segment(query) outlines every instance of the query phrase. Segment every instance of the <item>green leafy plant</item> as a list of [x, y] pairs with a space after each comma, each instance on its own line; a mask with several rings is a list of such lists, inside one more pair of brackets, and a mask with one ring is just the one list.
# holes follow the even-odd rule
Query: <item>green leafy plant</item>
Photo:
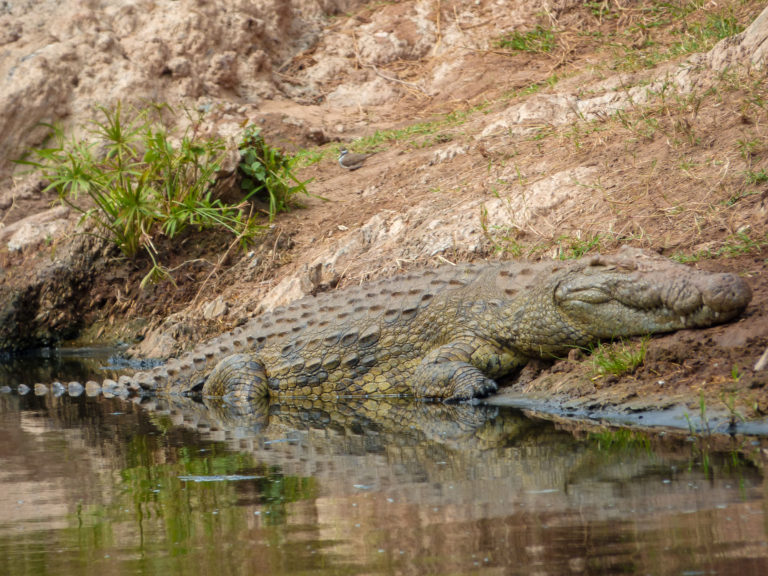
[[[50, 182], [45, 190], [56, 190], [62, 202], [82, 214], [80, 222], [94, 224], [90, 232], [114, 242], [124, 255], [132, 258], [143, 251], [152, 260], [152, 268], [142, 281], [142, 286], [171, 276], [161, 263], [155, 241], [161, 233], [172, 239], [188, 227], [226, 229], [246, 244], [261, 229], [246, 212], [246, 203], [231, 206], [212, 196], [224, 151], [224, 143], [219, 139], [203, 139], [195, 132], [199, 122], [192, 124], [176, 143], [170, 136], [162, 115], [164, 111], [176, 112], [164, 104], [124, 112], [120, 103], [115, 108], [97, 107], [100, 118], [80, 127], [85, 136], [67, 137], [59, 126], [48, 125], [52, 132], [51, 147], [32, 149], [29, 156], [20, 162], [31, 166]], [[83, 202], [81, 195], [91, 200]]]
[[721, 12], [716, 14], [709, 15], [704, 23], [694, 28], [694, 33], [702, 37], [717, 41], [740, 33], [744, 28], [732, 13]]
[[[636, 24], [628, 28], [625, 33], [634, 40], [639, 33], [643, 39], [639, 47], [635, 42], [611, 42], [605, 44], [617, 54], [613, 67], [623, 70], [635, 70], [643, 68], [650, 68], [670, 59], [696, 52], [706, 52], [719, 40], [740, 33], [744, 28], [730, 8], [724, 8], [710, 14], [702, 21], [698, 21], [695, 13], [702, 10], [703, 6], [700, 2], [660, 2], [640, 10], [644, 13], [643, 18]], [[682, 20], [685, 24], [680, 26]]]
[[306, 186], [311, 180], [301, 181], [295, 176], [295, 166], [301, 157], [288, 155], [266, 143], [257, 126], [249, 125], [245, 129], [239, 148], [241, 159], [239, 166], [241, 177], [240, 185], [247, 198], [259, 197], [269, 202], [268, 216], [271, 222], [277, 213], [289, 210], [293, 195], [301, 192], [309, 196]]

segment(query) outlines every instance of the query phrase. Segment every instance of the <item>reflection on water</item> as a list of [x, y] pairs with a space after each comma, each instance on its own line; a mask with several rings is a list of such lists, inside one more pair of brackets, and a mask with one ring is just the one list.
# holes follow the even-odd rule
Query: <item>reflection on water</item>
[[0, 385], [14, 386], [20, 383], [49, 383], [56, 380], [84, 382], [93, 378], [101, 379], [114, 377], [124, 366], [125, 362], [119, 355], [116, 348], [78, 348], [76, 349], [41, 349], [22, 355], [0, 360]]
[[762, 440], [734, 439], [730, 451], [707, 451], [702, 441], [665, 440], [635, 432], [573, 433], [511, 411], [474, 407], [366, 400], [333, 405], [313, 403], [274, 406], [250, 415], [235, 415], [220, 406], [206, 406], [183, 399], [146, 399], [141, 403], [116, 399], [2, 394], [0, 406], [0, 574], [110, 575], [115, 574], [555, 574], [766, 574], [768, 567], [768, 533]]

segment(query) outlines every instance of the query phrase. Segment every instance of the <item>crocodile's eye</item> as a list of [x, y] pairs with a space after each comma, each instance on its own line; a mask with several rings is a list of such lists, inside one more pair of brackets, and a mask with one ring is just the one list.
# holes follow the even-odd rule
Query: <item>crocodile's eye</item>
[[612, 300], [612, 296], [605, 291], [597, 287], [591, 286], [577, 286], [565, 284], [560, 284], [555, 291], [554, 296], [556, 303], [566, 303], [574, 301], [596, 304], [608, 302]]
[[585, 275], [605, 274], [604, 273], [617, 270], [617, 266], [613, 264], [607, 264], [603, 262], [600, 262], [582, 270]]
[[607, 302], [611, 300], [611, 296], [602, 290], [595, 288], [581, 288], [572, 291], [569, 295], [571, 299], [595, 304]]

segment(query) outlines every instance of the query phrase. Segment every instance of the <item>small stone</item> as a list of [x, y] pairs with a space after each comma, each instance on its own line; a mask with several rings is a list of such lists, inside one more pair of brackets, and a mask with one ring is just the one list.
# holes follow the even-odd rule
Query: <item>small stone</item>
[[94, 397], [92, 396], [97, 396], [101, 393], [102, 389], [99, 383], [91, 380], [86, 382], [85, 387], [85, 391], [87, 396]]
[[140, 384], [132, 377], [125, 375], [121, 375], [118, 380], [118, 384], [127, 391], [137, 391], [141, 389]]
[[117, 388], [118, 384], [116, 381], [108, 378], [107, 378], [103, 380], [102, 385], [102, 389], [107, 390], [111, 390], [115, 388]]
[[164, 406], [160, 403], [156, 397], [146, 397], [139, 397], [138, 400], [143, 408], [150, 412], [160, 412], [164, 410]]
[[228, 306], [221, 296], [220, 296], [215, 299], [206, 303], [203, 307], [203, 315], [205, 319], [210, 320], [224, 316], [228, 310]]
[[17, 389], [19, 395], [25, 395], [29, 393], [30, 392], [30, 388], [26, 385], [24, 384], [20, 384]]
[[134, 381], [137, 386], [136, 391], [146, 390], [154, 390], [157, 388], [157, 384], [152, 378], [150, 374], [146, 372], [137, 372], [133, 378]]
[[98, 35], [95, 42], [94, 47], [98, 52], [106, 52], [111, 49], [114, 45], [114, 38], [109, 33], [103, 33]]
[[186, 58], [180, 57], [176, 57], [170, 59], [167, 63], [167, 68], [173, 78], [182, 78], [187, 77], [191, 74], [192, 68], [190, 61]]
[[61, 382], [55, 381], [51, 386], [54, 395], [58, 397], [62, 395], [66, 392], [66, 388], [64, 386]]
[[10, 386], [5, 385], [0, 387], [0, 393], [3, 394], [8, 394], [12, 392], [12, 390]]
[[45, 384], [39, 383], [35, 383], [33, 389], [34, 387], [34, 393], [36, 396], [40, 396], [44, 395], [48, 393], [48, 388]]
[[79, 382], [73, 381], [68, 383], [67, 388], [68, 394], [72, 397], [77, 397], [83, 394], [84, 388]]
[[568, 351], [568, 360], [572, 362], [579, 362], [584, 359], [584, 355], [581, 349], [573, 348]]
[[322, 127], [309, 127], [306, 131], [306, 137], [312, 141], [316, 144], [321, 145], [328, 143], [332, 139], [325, 131]]
[[758, 360], [754, 366], [753, 371], [758, 372], [764, 370], [768, 367], [768, 347], [766, 349]]

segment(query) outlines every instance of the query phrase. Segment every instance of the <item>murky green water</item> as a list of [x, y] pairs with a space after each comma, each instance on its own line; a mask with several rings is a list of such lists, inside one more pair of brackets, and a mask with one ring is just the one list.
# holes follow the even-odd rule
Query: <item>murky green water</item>
[[[271, 406], [267, 412], [243, 417], [185, 400], [136, 402], [100, 397], [45, 396], [0, 394], [0, 575], [233, 574], [701, 574], [762, 575], [768, 573], [768, 493], [762, 458], [768, 439], [718, 440], [650, 437], [625, 431], [596, 433], [568, 431], [510, 410], [369, 401], [335, 405]], [[15, 384], [24, 368], [16, 363], [3, 377]], [[76, 370], [97, 371], [97, 363]], [[52, 371], [65, 369], [54, 361]]]

